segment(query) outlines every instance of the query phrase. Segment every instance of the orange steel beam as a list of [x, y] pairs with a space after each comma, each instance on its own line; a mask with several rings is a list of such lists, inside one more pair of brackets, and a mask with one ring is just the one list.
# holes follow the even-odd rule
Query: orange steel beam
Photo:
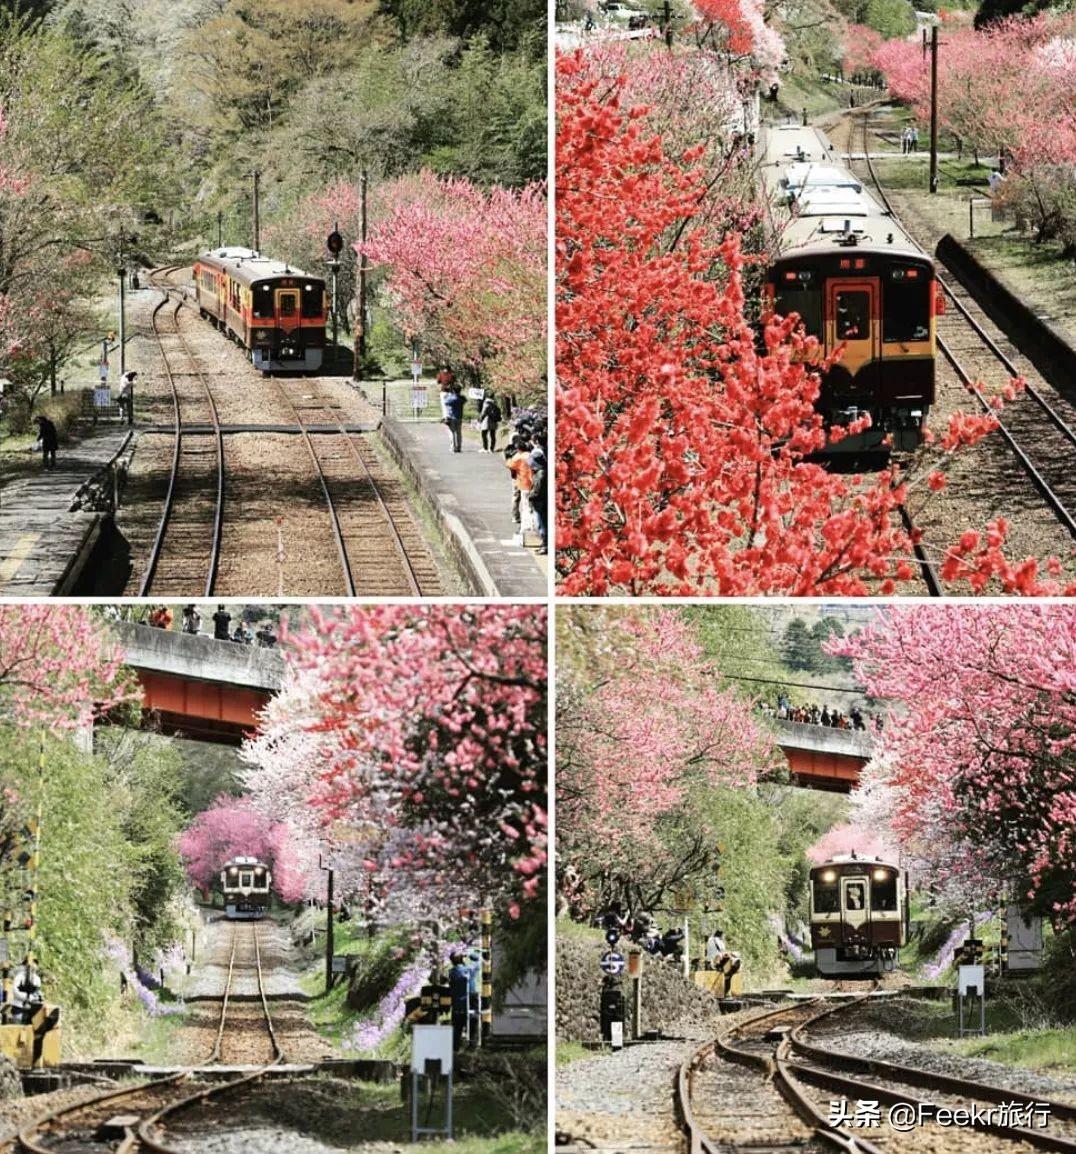
[[791, 772], [798, 785], [833, 791], [850, 792], [857, 784], [866, 759], [851, 755], [830, 753], [782, 745]]
[[230, 744], [238, 744], [244, 734], [257, 728], [257, 715], [270, 698], [269, 692], [245, 687], [195, 680], [139, 669], [136, 673], [141, 687], [143, 709], [157, 715], [163, 729], [183, 732], [193, 737]]

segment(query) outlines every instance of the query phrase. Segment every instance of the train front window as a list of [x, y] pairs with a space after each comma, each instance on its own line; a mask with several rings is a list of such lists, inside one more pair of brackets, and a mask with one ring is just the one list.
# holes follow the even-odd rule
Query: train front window
[[254, 287], [252, 295], [252, 314], [254, 318], [263, 319], [272, 319], [274, 315], [272, 289], [269, 284], [259, 284]]
[[839, 909], [839, 893], [837, 881], [827, 882], [817, 879], [814, 882], [814, 890], [813, 907], [815, 913], [836, 913]]
[[855, 911], [865, 909], [865, 885], [861, 882], [854, 882], [848, 884], [846, 891], [846, 905], [848, 910]]
[[298, 310], [297, 293], [290, 291], [278, 293], [278, 308], [280, 317], [291, 317], [295, 316]]
[[321, 317], [324, 292], [320, 283], [304, 283], [302, 299], [302, 317], [307, 318]]
[[[931, 283], [928, 279], [906, 278], [892, 279], [885, 283], [883, 291], [883, 341], [888, 343], [922, 341], [929, 339]], [[922, 277], [920, 270], [910, 270], [918, 273]]]
[[818, 289], [804, 287], [798, 284], [778, 284], [776, 288], [774, 306], [776, 313], [782, 317], [795, 313], [800, 316], [807, 334], [822, 339], [822, 295]]
[[252, 884], [252, 875], [247, 872], [241, 873], [240, 884], [242, 888], [250, 888]]
[[871, 904], [873, 910], [884, 912], [895, 912], [897, 908], [897, 875], [893, 872], [881, 869], [873, 871], [871, 883]]
[[838, 341], [854, 341], [868, 338], [870, 331], [870, 294], [861, 290], [839, 291], [836, 295], [836, 337]]

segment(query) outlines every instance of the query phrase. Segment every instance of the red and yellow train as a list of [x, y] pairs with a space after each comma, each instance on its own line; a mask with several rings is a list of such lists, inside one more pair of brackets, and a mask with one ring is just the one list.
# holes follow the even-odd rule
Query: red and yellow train
[[193, 266], [195, 293], [201, 316], [207, 318], [244, 348], [250, 361], [264, 373], [296, 371], [314, 372], [321, 368], [324, 355], [328, 306], [324, 280], [245, 248], [228, 247], [201, 254]]
[[766, 274], [764, 312], [798, 315], [807, 333], [817, 338], [826, 356], [842, 349], [841, 357], [823, 376], [818, 405], [827, 427], [844, 426], [869, 413], [872, 427], [830, 446], [830, 452], [844, 454], [876, 449], [885, 444], [897, 451], [912, 451], [920, 444], [935, 394], [936, 318], [944, 309], [932, 259], [839, 160], [833, 145], [818, 128], [775, 125], [766, 131], [761, 170], [769, 200], [776, 255]]

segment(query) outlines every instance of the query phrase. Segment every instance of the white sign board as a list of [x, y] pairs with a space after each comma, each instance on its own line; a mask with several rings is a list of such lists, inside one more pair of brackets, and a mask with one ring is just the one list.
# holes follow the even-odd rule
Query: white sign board
[[411, 375], [416, 380], [422, 376], [422, 363], [418, 360], [413, 360], [411, 366]]
[[1039, 915], [1025, 918], [1019, 909], [1009, 907], [1006, 913], [1006, 922], [1008, 934], [1008, 955], [1007, 970], [1012, 971], [1032, 971], [1041, 969], [1044, 949], [1042, 919]]
[[623, 1021], [615, 1021], [610, 1024], [610, 1043], [611, 1049], [616, 1050], [622, 1049], [624, 1044], [623, 1035]]
[[473, 387], [468, 389], [467, 394], [468, 398], [474, 401], [482, 401], [485, 396], [485, 390], [482, 388]]
[[416, 386], [411, 389], [411, 408], [418, 411], [424, 410], [427, 406], [428, 402], [428, 391], [426, 387], [420, 387]]
[[104, 408], [110, 406], [112, 402], [111, 397], [111, 389], [106, 386], [93, 389], [93, 402], [95, 407], [100, 408]]
[[441, 1061], [440, 1071], [442, 1076], [448, 1075], [453, 1069], [453, 1027], [449, 1025], [414, 1025], [412, 1036], [412, 1052], [411, 1069], [413, 1073], [425, 1075], [427, 1061]]
[[985, 969], [983, 965], [961, 965], [958, 969], [958, 991], [960, 995], [965, 996], [972, 994], [981, 997], [985, 994]]

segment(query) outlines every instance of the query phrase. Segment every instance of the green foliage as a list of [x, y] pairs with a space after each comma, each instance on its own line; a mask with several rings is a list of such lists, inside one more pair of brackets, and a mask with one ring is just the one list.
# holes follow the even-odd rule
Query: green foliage
[[545, 45], [546, 7], [538, 0], [432, 0], [381, 0], [381, 10], [393, 19], [401, 39], [408, 40], [418, 36], [442, 34], [466, 39], [477, 34], [486, 34], [497, 51], [511, 50], [523, 44], [530, 44], [533, 52], [537, 38]]
[[[172, 795], [176, 763], [134, 735], [102, 734], [100, 756], [83, 752], [71, 741], [46, 737], [44, 776], [38, 774], [38, 737], [32, 733], [10, 730], [0, 731], [0, 786], [15, 791], [28, 813], [42, 803], [38, 951], [48, 998], [62, 1004], [68, 1021], [83, 1046], [104, 1037], [107, 1013], [115, 1007], [118, 996], [117, 978], [104, 961], [104, 937], [110, 933], [146, 951], [166, 944], [174, 930], [173, 909], [185, 886], [173, 843], [181, 823]], [[9, 901], [20, 893], [23, 878], [10, 859], [0, 861], [0, 889]]]
[[796, 671], [807, 671], [821, 674], [847, 672], [850, 668], [850, 662], [847, 658], [835, 657], [823, 652], [822, 644], [834, 636], [844, 637], [844, 627], [838, 619], [831, 617], [824, 617], [810, 626], [801, 618], [797, 617], [792, 620], [786, 628], [783, 636], [782, 647], [785, 662], [789, 669]]
[[546, 913], [546, 889], [545, 884], [516, 921], [506, 916], [494, 926], [493, 951], [494, 962], [493, 983], [494, 1005], [500, 1009], [509, 990], [531, 970], [544, 971], [546, 967], [548, 932]]

